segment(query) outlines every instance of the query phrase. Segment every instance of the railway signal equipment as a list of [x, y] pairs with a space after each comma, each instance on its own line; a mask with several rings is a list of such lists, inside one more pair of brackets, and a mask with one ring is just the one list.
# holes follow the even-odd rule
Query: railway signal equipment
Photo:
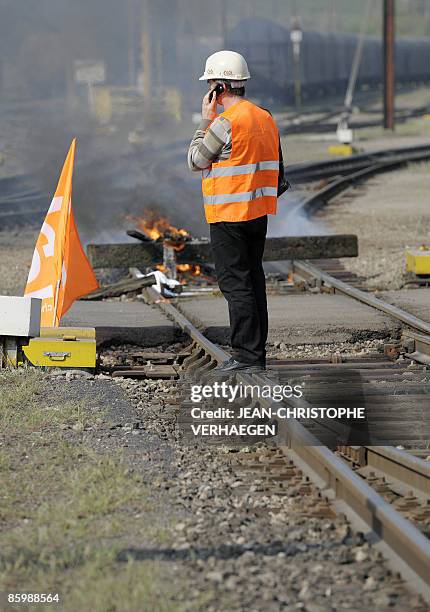
[[86, 60], [76, 60], [74, 63], [74, 78], [76, 82], [87, 86], [89, 107], [93, 113], [95, 110], [94, 85], [104, 83], [106, 80], [106, 67], [104, 63], [100, 61]]
[[302, 95], [301, 90], [301, 70], [300, 63], [301, 49], [301, 45], [303, 38], [303, 33], [299, 22], [297, 18], [293, 27], [290, 33], [290, 37], [293, 47], [294, 71], [295, 74], [294, 79], [295, 83], [294, 87], [295, 91], [295, 103], [297, 108], [300, 108], [301, 104], [301, 99]]

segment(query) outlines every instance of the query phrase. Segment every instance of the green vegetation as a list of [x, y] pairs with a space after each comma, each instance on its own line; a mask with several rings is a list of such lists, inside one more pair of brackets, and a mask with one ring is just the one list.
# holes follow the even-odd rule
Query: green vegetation
[[61, 610], [89, 610], [93, 612], [149, 610], [168, 610], [166, 586], [161, 582], [161, 567], [152, 561], [119, 562], [116, 555], [137, 540], [150, 546], [166, 542], [166, 534], [151, 527], [151, 505], [144, 485], [139, 477], [131, 473], [120, 453], [100, 454], [91, 448], [85, 436], [85, 428], [99, 425], [101, 415], [96, 411], [86, 410], [83, 404], [48, 402], [44, 388], [44, 375], [36, 370], [24, 370], [0, 372], [0, 424], [2, 433], [0, 454], [0, 591], [23, 591], [61, 594]]

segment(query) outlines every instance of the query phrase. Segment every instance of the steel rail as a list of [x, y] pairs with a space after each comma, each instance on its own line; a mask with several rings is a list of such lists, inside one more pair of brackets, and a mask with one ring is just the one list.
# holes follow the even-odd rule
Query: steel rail
[[[296, 120], [289, 124], [283, 123], [280, 129], [281, 135], [292, 135], [305, 133], [322, 134], [333, 132], [338, 125], [329, 122], [330, 117], [323, 117], [320, 119], [310, 120], [299, 123]], [[352, 118], [348, 124], [351, 129], [360, 129], [379, 126], [381, 125], [381, 119], [362, 119]], [[426, 114], [425, 110], [415, 113], [396, 113], [396, 123], [399, 124], [405, 123], [409, 120]], [[339, 115], [339, 112], [335, 113], [331, 113], [331, 116]]]
[[177, 308], [166, 299], [161, 297], [160, 294], [151, 287], [145, 288], [145, 292], [149, 297], [152, 303], [156, 305], [170, 318], [187, 334], [195, 341], [203, 347], [206, 351], [216, 362], [220, 363], [230, 358], [229, 354], [206, 338]]
[[[293, 261], [293, 271], [299, 272], [303, 272], [329, 285], [338, 291], [386, 314], [404, 323], [412, 328], [430, 335], [430, 323], [427, 322], [407, 312], [402, 309], [381, 300], [373, 295], [351, 286], [346, 283], [323, 271], [306, 261]], [[274, 262], [273, 265], [280, 270], [284, 270], [283, 266]]]
[[[414, 579], [415, 586], [430, 603], [430, 578], [428, 570], [430, 566], [430, 542], [423, 534], [401, 515], [338, 457], [320, 442], [295, 419], [278, 419], [278, 436], [281, 444], [318, 486], [331, 498], [346, 505], [345, 509], [350, 519], [359, 517], [378, 539], [386, 544], [406, 575]], [[371, 155], [357, 156], [352, 165], [356, 170], [353, 174], [340, 179], [303, 203], [305, 210], [311, 212], [354, 182], [380, 172], [386, 171], [412, 161], [430, 158], [430, 145], [405, 149], [377, 152]], [[424, 468], [424, 462], [390, 447], [376, 447], [380, 453], [370, 450], [374, 447], [366, 447], [368, 463], [394, 477], [401, 470], [401, 476], [404, 482], [413, 472], [417, 486], [426, 492], [428, 485], [428, 470]], [[402, 310], [354, 288], [309, 264], [295, 261], [294, 267], [326, 282], [336, 289], [384, 312], [420, 331], [430, 334], [430, 325]], [[211, 342], [172, 304], [164, 300], [152, 289], [148, 288], [147, 292], [163, 311], [181, 327], [214, 361], [219, 362], [228, 358], [229, 354]], [[311, 174], [315, 177], [315, 170], [320, 173], [351, 169], [351, 159], [335, 164], [331, 162], [314, 166]], [[273, 381], [263, 375], [246, 375], [242, 373], [237, 375], [239, 379], [247, 384], [273, 385]], [[259, 404], [268, 408], [280, 407], [268, 398], [259, 398]], [[292, 407], [303, 407], [304, 402], [291, 398], [284, 403]]]
[[384, 446], [365, 446], [365, 463], [367, 467], [377, 470], [400, 482], [404, 485], [419, 491], [430, 499], [430, 462], [418, 458], [404, 451], [390, 447]]
[[[395, 169], [405, 164], [409, 161], [399, 160], [385, 162], [375, 163], [352, 173], [334, 180], [328, 185], [305, 199], [297, 205], [297, 210], [301, 210], [308, 215], [313, 214], [330, 200], [340, 193], [344, 192], [350, 187], [354, 185], [361, 180], [367, 179], [377, 174], [387, 172]], [[430, 149], [428, 155], [430, 158]]]
[[[345, 506], [344, 510], [351, 521], [359, 518], [376, 537], [380, 541], [386, 544], [392, 557], [396, 560], [403, 574], [412, 581], [415, 587], [430, 604], [430, 578], [428, 570], [430, 566], [430, 541], [414, 526], [402, 516], [328, 448], [321, 445], [317, 438], [295, 419], [279, 419], [278, 424], [278, 434], [280, 445], [299, 465], [310, 478], [331, 499], [344, 502]], [[151, 300], [207, 353], [217, 362], [225, 360], [229, 357], [228, 353], [209, 340], [172, 304], [160, 298], [159, 294], [150, 287], [145, 290]], [[273, 381], [261, 374], [248, 375], [241, 373], [236, 376], [246, 384], [273, 385]], [[263, 407], [279, 409], [279, 404], [268, 398], [261, 397], [258, 401]], [[303, 407], [303, 401], [291, 398], [284, 403], [292, 407]], [[392, 448], [392, 455], [399, 462], [399, 456]]]
[[289, 179], [296, 183], [314, 181], [335, 176], [338, 174], [345, 174], [355, 172], [368, 167], [377, 163], [387, 162], [404, 161], [405, 164], [409, 161], [421, 161], [430, 157], [430, 144], [388, 149], [384, 149], [366, 153], [362, 153], [338, 160], [326, 160], [319, 162], [313, 162], [289, 165], [286, 170]]
[[[379, 173], [389, 171], [407, 163], [421, 161], [430, 157], [430, 145], [421, 145], [423, 146], [397, 149], [376, 152], [374, 155], [376, 159], [383, 158], [385, 154], [390, 155], [400, 155], [397, 159], [380, 162], [376, 162], [351, 174], [341, 177], [307, 198], [297, 206], [310, 216], [326, 204], [329, 200], [359, 181]], [[293, 271], [301, 272], [329, 285], [338, 291], [391, 316], [412, 328], [430, 335], [430, 324], [399, 308], [383, 301], [359, 289], [353, 287], [318, 268], [309, 262], [293, 260]], [[285, 266], [277, 262], [271, 264], [280, 271], [285, 271]], [[316, 167], [326, 167], [331, 162], [324, 162]], [[340, 164], [343, 168], [348, 163], [341, 160]]]
[[[420, 145], [418, 146], [377, 151], [369, 153], [358, 154], [345, 159], [290, 165], [287, 169], [287, 175], [292, 183], [306, 183], [349, 173], [364, 171], [363, 176], [357, 175], [352, 183], [373, 174], [367, 170], [370, 166], [376, 167], [376, 162], [388, 164], [378, 171], [387, 171], [391, 161], [396, 168], [396, 162], [409, 163], [407, 162], [430, 158], [430, 145]], [[32, 187], [34, 179], [31, 175], [21, 175], [0, 179], [0, 224], [5, 227], [11, 224], [18, 224], [27, 220], [32, 222], [39, 221], [41, 202], [47, 199], [45, 195]], [[327, 189], [327, 197], [337, 189], [337, 184], [333, 183]], [[314, 197], [321, 202], [324, 192]], [[304, 203], [305, 208], [311, 204]], [[379, 170], [375, 170], [374, 174]]]
[[325, 187], [319, 190], [301, 202], [297, 207], [298, 210], [303, 210], [307, 215], [312, 214], [327, 203], [331, 199], [355, 184], [361, 180], [367, 179], [377, 174], [391, 171], [410, 163], [422, 161], [430, 159], [430, 146], [425, 151], [412, 153], [393, 159], [375, 162], [368, 166], [357, 171], [338, 178]]
[[[332, 131], [336, 128], [336, 124], [330, 122], [330, 120], [341, 115], [348, 106], [343, 104], [330, 109], [323, 109], [305, 110], [291, 115], [287, 115], [280, 113], [275, 114], [281, 135], [287, 134], [288, 135], [300, 133], [323, 133]], [[420, 117], [430, 112], [430, 106], [420, 106], [422, 107], [396, 109], [395, 113], [396, 123], [404, 123], [413, 118]], [[366, 127], [376, 126], [381, 124], [381, 119], [376, 119], [356, 118], [352, 116], [349, 123], [351, 127], [356, 129]], [[363, 105], [360, 109], [360, 114], [365, 115], [382, 115], [384, 110], [380, 109], [368, 108]], [[310, 114], [315, 117], [309, 119]]]

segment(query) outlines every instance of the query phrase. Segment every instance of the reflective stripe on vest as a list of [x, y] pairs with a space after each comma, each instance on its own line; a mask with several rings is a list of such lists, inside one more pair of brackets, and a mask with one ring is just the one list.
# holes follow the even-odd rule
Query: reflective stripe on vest
[[230, 159], [215, 163], [202, 173], [202, 189], [207, 223], [248, 221], [269, 214], [276, 214], [279, 165], [279, 137], [276, 125], [270, 114], [247, 100], [242, 100], [220, 115], [230, 120], [232, 132], [232, 147]]
[[277, 195], [277, 188], [271, 187], [264, 187], [248, 192], [241, 192], [232, 194], [214, 195], [204, 197], [204, 205], [211, 205], [228, 204], [238, 202], [249, 202], [258, 198], [269, 196], [276, 197]]
[[271, 170], [279, 170], [279, 160], [274, 161], [268, 161], [258, 162], [254, 164], [250, 164], [228, 167], [217, 167], [203, 171], [203, 178], [215, 178], [248, 174], [253, 174], [258, 171]]

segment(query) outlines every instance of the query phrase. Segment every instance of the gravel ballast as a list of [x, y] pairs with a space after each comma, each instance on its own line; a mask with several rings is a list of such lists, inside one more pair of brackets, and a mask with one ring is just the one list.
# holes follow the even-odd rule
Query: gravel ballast
[[358, 234], [359, 257], [343, 260], [346, 269], [367, 278], [368, 289], [390, 290], [402, 288], [404, 284], [405, 260], [405, 251], [407, 247], [417, 248], [423, 244], [430, 245], [430, 211], [428, 201], [430, 163], [412, 164], [406, 169], [398, 170], [373, 178], [354, 197], [354, 191], [349, 192], [353, 197], [341, 197], [331, 203], [321, 212], [320, 217], [331, 230], [337, 233], [354, 233]]
[[[232, 454], [222, 447], [196, 445], [184, 446], [178, 438], [175, 429], [175, 412], [178, 404], [170, 404], [177, 383], [115, 379], [135, 407], [143, 427], [142, 436], [150, 435], [160, 439], [172, 449], [168, 473], [162, 466], [157, 473], [157, 458], [152, 455], [152, 486], [167, 492], [173, 513], [182, 515], [174, 527], [176, 537], [170, 553], [177, 577], [181, 580], [180, 600], [186, 609], [227, 610], [308, 610], [312, 612], [331, 610], [356, 610], [358, 600], [362, 609], [420, 610], [421, 603], [390, 570], [378, 551], [360, 534], [355, 532], [342, 516], [319, 517], [313, 510], [321, 500], [314, 486], [290, 485], [282, 495], [262, 492], [258, 475], [239, 471], [228, 460]], [[234, 456], [249, 452], [249, 447]], [[135, 557], [139, 559], [139, 550], [134, 550]]]

